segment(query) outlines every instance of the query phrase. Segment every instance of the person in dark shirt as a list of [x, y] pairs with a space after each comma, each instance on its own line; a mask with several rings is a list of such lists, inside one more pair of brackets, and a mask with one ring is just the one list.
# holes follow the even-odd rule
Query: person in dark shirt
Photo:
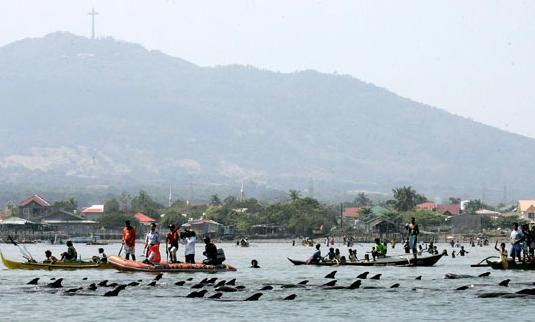
[[212, 265], [216, 265], [220, 264], [220, 262], [217, 257], [217, 249], [216, 245], [212, 242], [211, 241], [209, 237], [205, 237], [204, 239], [205, 245], [205, 250], [202, 254], [206, 256], [206, 259], [202, 262], [205, 264]]

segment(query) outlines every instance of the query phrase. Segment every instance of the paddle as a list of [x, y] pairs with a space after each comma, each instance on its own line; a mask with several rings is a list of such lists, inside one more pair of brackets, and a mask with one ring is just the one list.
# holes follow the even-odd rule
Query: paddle
[[124, 246], [124, 244], [121, 244], [121, 246], [117, 256], [120, 256]]
[[18, 248], [21, 253], [22, 257], [29, 261], [34, 262], [35, 262], [31, 254], [26, 248], [26, 247], [18, 245], [10, 235], [8, 235], [8, 240], [14, 245]]

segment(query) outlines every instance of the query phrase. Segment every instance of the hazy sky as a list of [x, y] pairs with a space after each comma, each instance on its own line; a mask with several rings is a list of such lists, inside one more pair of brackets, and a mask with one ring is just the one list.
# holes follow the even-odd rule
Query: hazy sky
[[68, 31], [81, 35], [90, 35], [90, 18], [87, 13], [93, 5], [100, 14], [96, 20], [97, 37], [110, 36], [119, 39], [139, 43], [151, 49], [157, 49], [200, 65], [247, 64], [282, 72], [310, 69], [331, 73], [350, 74], [360, 79], [389, 89], [403, 96], [510, 131], [535, 137], [535, 1], [492, 0], [407, 1], [359, 1], [237, 0], [233, 1], [111, 0], [2, 0], [0, 4], [0, 46], [25, 37], [37, 37], [59, 30]]

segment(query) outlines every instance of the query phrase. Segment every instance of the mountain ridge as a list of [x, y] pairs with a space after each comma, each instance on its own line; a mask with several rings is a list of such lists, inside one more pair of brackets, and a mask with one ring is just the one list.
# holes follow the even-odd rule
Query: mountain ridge
[[309, 70], [292, 73], [280, 73], [239, 65], [204, 67], [137, 45], [108, 38], [93, 40], [66, 33], [53, 33], [41, 38], [25, 39], [0, 48], [0, 106], [17, 106], [2, 109], [10, 123], [0, 126], [0, 134], [11, 139], [0, 141], [0, 178], [18, 183], [30, 177], [55, 178], [74, 183], [82, 179], [95, 183], [105, 182], [117, 185], [136, 183], [159, 184], [195, 176], [200, 181], [232, 184], [242, 181], [251, 181], [284, 190], [306, 186], [311, 177], [318, 185], [318, 193], [327, 195], [357, 188], [387, 191], [397, 184], [412, 184], [425, 193], [444, 196], [474, 193], [484, 187], [522, 185], [517, 193], [528, 193], [534, 186], [528, 176], [535, 168], [526, 161], [535, 151], [535, 140], [491, 127], [397, 95], [388, 90], [346, 75], [325, 74]]

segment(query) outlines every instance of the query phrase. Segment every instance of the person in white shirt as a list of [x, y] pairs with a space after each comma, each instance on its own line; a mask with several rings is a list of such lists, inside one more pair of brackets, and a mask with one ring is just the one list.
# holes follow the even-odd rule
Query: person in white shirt
[[522, 242], [524, 238], [523, 232], [519, 229], [518, 228], [518, 223], [515, 222], [513, 225], [513, 229], [510, 236], [511, 238], [511, 249], [510, 254], [514, 262], [516, 257], [518, 260], [522, 260], [521, 259]]
[[194, 264], [195, 262], [195, 250], [196, 236], [195, 232], [187, 228], [186, 228], [185, 232], [180, 234], [181, 239], [180, 243], [186, 247], [184, 247], [185, 251], [185, 262], [188, 263]]
[[148, 251], [151, 245], [161, 244], [160, 243], [160, 236], [158, 231], [156, 231], [156, 224], [152, 223], [150, 227], [150, 231], [146, 234], [145, 241], [144, 249], [143, 252], [144, 252], [147, 257], [148, 255]]

